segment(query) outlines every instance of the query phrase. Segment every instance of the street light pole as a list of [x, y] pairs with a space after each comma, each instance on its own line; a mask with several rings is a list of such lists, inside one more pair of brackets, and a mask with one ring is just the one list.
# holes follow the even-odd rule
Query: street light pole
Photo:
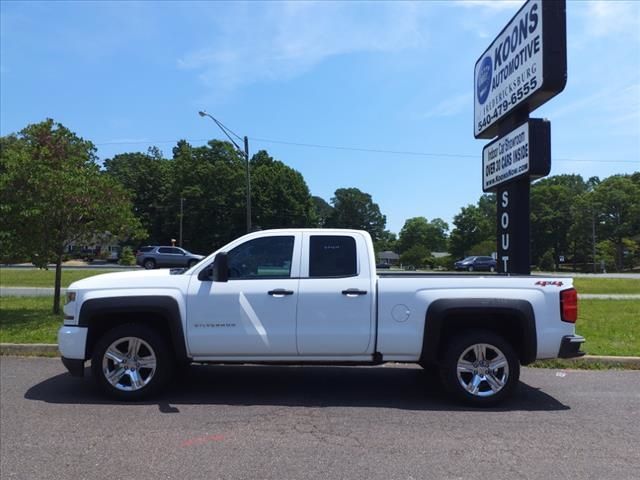
[[234, 141], [230, 134], [234, 135], [236, 138], [240, 139], [240, 137], [226, 127], [210, 114], [204, 111], [199, 111], [198, 114], [202, 117], [209, 117], [223, 132], [239, 153], [243, 155], [245, 159], [246, 173], [246, 217], [247, 233], [250, 233], [252, 229], [251, 214], [251, 197], [250, 174], [249, 149], [248, 144], [248, 137], [244, 135], [244, 150]]

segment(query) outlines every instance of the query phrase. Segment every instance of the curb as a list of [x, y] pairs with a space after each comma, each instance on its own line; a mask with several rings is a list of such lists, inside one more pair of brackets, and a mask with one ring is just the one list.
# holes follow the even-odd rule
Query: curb
[[0, 355], [29, 356], [59, 356], [58, 344], [24, 344], [0, 343]]
[[[582, 365], [607, 365], [622, 368], [627, 368], [640, 369], [640, 357], [628, 356], [607, 356], [585, 355], [585, 356], [569, 359], [552, 359], [549, 361], [560, 361], [569, 367], [573, 364]], [[0, 355], [25, 356], [59, 356], [58, 344], [24, 344], [0, 343]]]
[[569, 359], [565, 359], [562, 361], [569, 365], [573, 363], [580, 364], [591, 364], [606, 365], [639, 369], [640, 369], [640, 357], [626, 356], [607, 356], [585, 355], [586, 356]]

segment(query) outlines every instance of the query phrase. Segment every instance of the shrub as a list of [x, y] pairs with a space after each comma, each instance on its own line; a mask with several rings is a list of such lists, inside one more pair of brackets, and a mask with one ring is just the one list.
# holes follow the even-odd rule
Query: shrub
[[132, 250], [130, 247], [124, 247], [122, 250], [120, 258], [118, 263], [122, 265], [134, 265], [136, 260]]
[[541, 256], [538, 265], [539, 269], [545, 271], [555, 271], [555, 263], [553, 251], [549, 249]]

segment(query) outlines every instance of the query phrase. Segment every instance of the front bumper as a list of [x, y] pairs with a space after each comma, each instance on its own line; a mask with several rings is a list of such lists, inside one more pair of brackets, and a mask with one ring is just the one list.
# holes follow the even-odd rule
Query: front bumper
[[586, 352], [580, 351], [580, 347], [585, 340], [585, 338], [581, 336], [577, 335], [569, 335], [562, 338], [561, 344], [558, 355], [559, 358], [572, 358], [579, 357], [585, 355]]
[[58, 336], [58, 342], [59, 350], [62, 356], [69, 359], [85, 360], [86, 344], [88, 330], [87, 327], [81, 326], [70, 326], [64, 325], [59, 329]]

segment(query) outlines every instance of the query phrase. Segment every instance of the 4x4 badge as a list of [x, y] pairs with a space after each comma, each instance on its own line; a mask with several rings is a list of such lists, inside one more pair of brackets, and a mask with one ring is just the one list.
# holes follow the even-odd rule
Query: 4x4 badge
[[554, 286], [558, 286], [559, 287], [563, 285], [563, 282], [561, 281], [539, 281], [534, 284], [537, 285], [544, 287], [548, 285]]

